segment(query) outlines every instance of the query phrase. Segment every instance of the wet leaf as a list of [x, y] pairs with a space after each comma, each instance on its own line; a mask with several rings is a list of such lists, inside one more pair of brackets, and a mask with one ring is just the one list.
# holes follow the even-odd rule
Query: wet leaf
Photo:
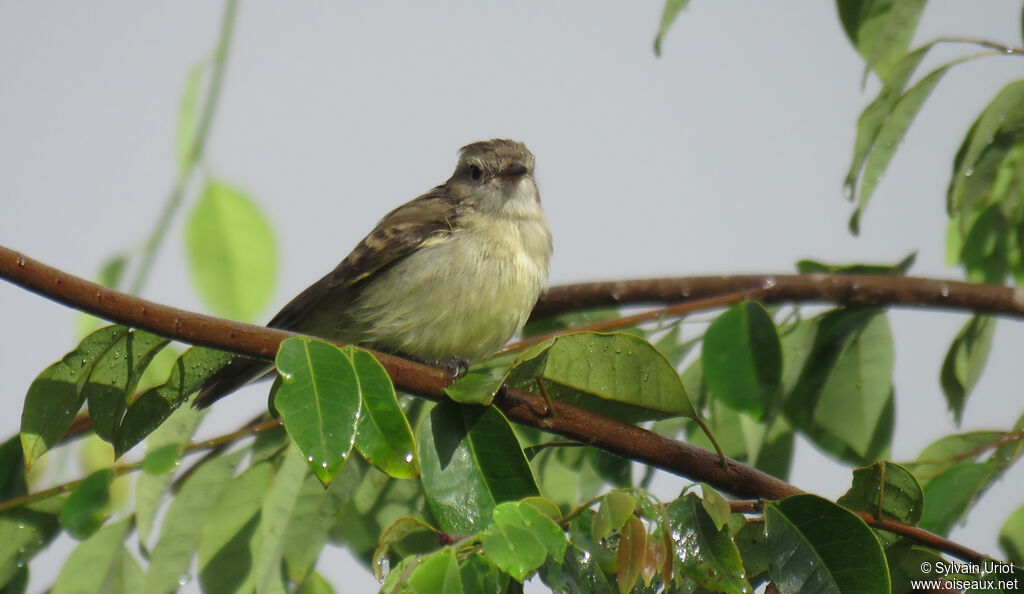
[[332, 344], [303, 337], [289, 338], [281, 343], [276, 360], [277, 369], [282, 380], [275, 399], [275, 406], [280, 413], [286, 429], [314, 472], [324, 485], [328, 485], [347, 460], [355, 442], [357, 428], [362, 410], [363, 379], [353, 362], [354, 353], [359, 350], [351, 346], [340, 349]]
[[497, 408], [466, 405], [445, 401], [436, 406], [417, 429], [417, 442], [421, 460], [422, 484], [431, 510], [442, 531], [458, 534], [470, 534], [481, 531], [492, 523], [492, 511], [500, 502], [515, 501], [539, 494], [533, 474], [514, 432], [503, 414]]

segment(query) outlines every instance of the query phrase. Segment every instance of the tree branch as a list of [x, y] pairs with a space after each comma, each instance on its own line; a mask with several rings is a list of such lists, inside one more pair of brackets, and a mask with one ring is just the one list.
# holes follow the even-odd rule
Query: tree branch
[[[749, 292], [766, 301], [796, 300], [831, 301], [862, 305], [931, 305], [1024, 316], [1024, 292], [1003, 287], [900, 277], [786, 275], [782, 276], [744, 276], [593, 283], [553, 288], [535, 311], [552, 313], [572, 308], [693, 299], [724, 293]], [[778, 499], [803, 492], [796, 487], [749, 466], [728, 459], [724, 467], [714, 453], [557, 401], [549, 403], [539, 396], [510, 388], [494, 402], [513, 421], [548, 431], [675, 474], [701, 481], [741, 498]], [[0, 277], [49, 299], [109, 320], [196, 345], [272, 360], [281, 341], [296, 334], [290, 332], [225, 320], [162, 305], [115, 291], [40, 263], [0, 245]], [[452, 380], [442, 370], [381, 353], [374, 353], [401, 390], [434, 400], [444, 399], [443, 388]], [[916, 527], [880, 519], [879, 527], [929, 544], [940, 538]], [[985, 559], [979, 554], [953, 543], [938, 548], [968, 560]]]
[[632, 304], [674, 303], [739, 292], [766, 303], [789, 302], [816, 302], [868, 306], [894, 306], [958, 310], [1023, 318], [1024, 314], [1024, 290], [1005, 286], [913, 277], [872, 275], [783, 274], [779, 275], [742, 275], [666, 278], [585, 283], [553, 287], [541, 297], [533, 312], [535, 317], [576, 309]]

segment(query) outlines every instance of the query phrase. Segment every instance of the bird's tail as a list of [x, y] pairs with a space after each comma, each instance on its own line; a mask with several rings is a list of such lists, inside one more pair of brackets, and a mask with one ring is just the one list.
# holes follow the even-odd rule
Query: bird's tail
[[209, 406], [216, 401], [264, 375], [273, 369], [273, 365], [266, 361], [247, 357], [237, 356], [203, 382], [191, 406], [202, 409]]

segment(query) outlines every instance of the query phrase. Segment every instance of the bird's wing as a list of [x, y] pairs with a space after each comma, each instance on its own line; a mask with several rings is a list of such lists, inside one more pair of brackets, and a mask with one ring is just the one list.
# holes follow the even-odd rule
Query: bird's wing
[[[306, 289], [290, 302], [268, 323], [269, 327], [291, 330], [297, 330], [304, 318], [324, 303], [344, 297], [348, 289], [411, 252], [429, 238], [439, 233], [452, 232], [457, 224], [459, 205], [457, 201], [447, 196], [442, 185], [388, 213], [378, 224], [334, 270]], [[204, 409], [215, 401], [272, 370], [272, 365], [265, 361], [244, 357], [235, 357], [225, 366], [204, 381], [192, 405]]]
[[459, 212], [459, 203], [447, 195], [443, 186], [438, 186], [429, 192], [399, 207], [387, 214], [335, 269], [305, 290], [290, 302], [268, 323], [269, 328], [294, 329], [310, 311], [320, 305], [325, 298], [338, 295], [369, 277], [381, 269], [410, 253], [428, 239], [440, 233], [448, 233], [455, 229]]

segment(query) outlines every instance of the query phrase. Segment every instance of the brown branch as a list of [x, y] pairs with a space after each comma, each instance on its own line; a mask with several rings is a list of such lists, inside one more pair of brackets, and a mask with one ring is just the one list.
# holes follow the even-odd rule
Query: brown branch
[[554, 287], [541, 297], [533, 312], [534, 316], [548, 315], [576, 309], [631, 304], [675, 303], [732, 293], [741, 293], [766, 303], [789, 302], [814, 302], [869, 306], [894, 306], [949, 309], [1024, 318], [1024, 290], [1004, 286], [912, 277], [872, 275], [783, 274], [779, 275], [740, 275], [670, 278], [584, 283]]
[[[537, 308], [543, 314], [571, 308], [658, 301], [670, 302], [729, 293], [764, 290], [763, 301], [812, 300], [877, 305], [896, 303], [894, 293], [882, 286], [889, 282], [905, 289], [901, 294], [919, 296], [905, 304], [925, 305], [931, 290], [936, 288], [944, 298], [939, 305], [998, 313], [1024, 314], [1024, 293], [1000, 287], [897, 277], [826, 276], [810, 275], [803, 277], [784, 276], [710, 277], [703, 279], [671, 279], [584, 284], [552, 289]], [[585, 443], [624, 457], [703, 482], [741, 498], [778, 499], [803, 492], [799, 488], [731, 459], [722, 465], [718, 456], [700, 448], [557, 401], [549, 404], [540, 396], [509, 388], [494, 401], [511, 420]], [[50, 299], [106, 319], [188, 343], [271, 360], [282, 340], [295, 335], [289, 332], [230, 321], [173, 308], [114, 291], [33, 260], [0, 245], [0, 277]], [[441, 370], [381, 353], [374, 353], [401, 390], [434, 400], [444, 399], [443, 388], [452, 380]], [[956, 555], [969, 550], [957, 546], [946, 551]], [[1008, 300], [1017, 302], [1012, 309], [1000, 304]], [[908, 526], [913, 533], [929, 534], [919, 529]], [[973, 303], [967, 296], [976, 295]]]

